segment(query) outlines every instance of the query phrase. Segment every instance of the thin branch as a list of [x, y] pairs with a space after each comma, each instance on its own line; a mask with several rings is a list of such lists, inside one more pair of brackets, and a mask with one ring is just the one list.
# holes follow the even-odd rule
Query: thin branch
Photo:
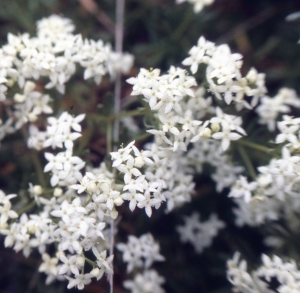
[[101, 10], [95, 2], [94, 0], [79, 0], [80, 3], [83, 8], [90, 13], [96, 16], [97, 20], [111, 33], [114, 33], [115, 31], [115, 24], [105, 12]]
[[256, 172], [248, 155], [244, 148], [240, 145], [238, 145], [238, 150], [247, 168], [249, 173], [252, 178], [252, 180], [255, 180], [256, 178]]
[[[115, 38], [115, 49], [117, 53], [122, 53], [123, 49], [124, 22], [125, 0], [116, 0], [116, 15]], [[114, 116], [118, 116], [120, 112], [121, 100], [121, 74], [117, 73], [115, 82], [114, 101]], [[113, 219], [111, 219], [110, 228], [110, 255], [113, 255], [114, 247], [114, 226], [115, 224]], [[114, 121], [113, 134], [113, 138], [114, 142], [119, 141], [119, 128], [120, 124], [119, 119], [115, 119]], [[113, 273], [110, 276], [110, 293], [113, 293]]]
[[121, 53], [122, 53], [123, 49], [123, 45], [124, 25], [124, 16], [125, 4], [125, 0], [116, 0], [116, 18], [115, 37], [115, 48], [116, 52]]
[[272, 156], [271, 152], [272, 152], [275, 150], [268, 147], [254, 143], [253, 142], [242, 139], [241, 140], [237, 140], [236, 143], [241, 144], [254, 149], [267, 153], [271, 156]]

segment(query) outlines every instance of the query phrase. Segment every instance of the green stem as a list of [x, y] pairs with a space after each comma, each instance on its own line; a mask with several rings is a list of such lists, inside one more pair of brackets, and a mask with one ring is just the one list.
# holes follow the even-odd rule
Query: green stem
[[86, 261], [92, 266], [94, 267], [95, 263], [91, 260], [85, 256], [84, 256]]
[[26, 212], [33, 208], [36, 204], [36, 203], [37, 202], [33, 201], [27, 205], [17, 212], [17, 213], [19, 216], [25, 212]]
[[44, 175], [43, 169], [39, 158], [38, 155], [37, 151], [33, 150], [32, 149], [31, 154], [33, 162], [34, 165], [36, 170], [38, 179], [42, 187], [45, 187], [47, 184]]
[[86, 207], [92, 200], [92, 196], [90, 195], [89, 194], [89, 198], [83, 206], [84, 207]]
[[112, 123], [107, 123], [106, 137], [107, 149], [107, 153], [108, 155], [111, 151], [112, 153]]
[[127, 100], [123, 103], [122, 108], [123, 109], [124, 109], [131, 105], [132, 104], [139, 101], [139, 96], [131, 96], [126, 98], [125, 99]]
[[142, 141], [151, 136], [152, 136], [152, 134], [148, 132], [144, 133], [140, 135], [135, 138], [135, 141]]
[[247, 154], [247, 153], [244, 148], [240, 145], [238, 145], [238, 150], [241, 156], [245, 163], [245, 165], [246, 165], [250, 175], [254, 181], [256, 178], [256, 173], [254, 168], [248, 155]]
[[95, 121], [98, 122], [113, 123], [111, 122], [120, 119], [124, 117], [143, 116], [148, 113], [150, 112], [145, 109], [139, 109], [135, 110], [123, 112], [119, 114], [111, 114], [107, 116], [96, 114], [98, 115], [92, 114], [90, 114], [89, 117], [90, 119]]
[[129, 111], [125, 112], [121, 112], [119, 115], [115, 115], [115, 118], [118, 119], [125, 117], [130, 117], [139, 116], [143, 116], [149, 112], [145, 110], [147, 109], [138, 109], [136, 110]]
[[42, 194], [46, 194], [47, 195], [49, 193], [53, 193], [54, 192], [54, 188], [43, 188], [42, 193]]
[[91, 140], [92, 134], [93, 136], [94, 129], [93, 125], [89, 125], [88, 129], [86, 131], [81, 138], [79, 147], [78, 148], [74, 154], [79, 154], [79, 156]]
[[238, 140], [234, 142], [236, 142], [236, 143], [244, 145], [251, 148], [265, 152], [271, 154], [269, 153], [273, 151], [274, 150], [267, 147], [245, 140]]
[[173, 40], [179, 40], [182, 36], [187, 28], [189, 28], [191, 23], [194, 19], [193, 14], [192, 14], [190, 9], [188, 9], [186, 14], [185, 15], [183, 20], [172, 35], [171, 38]]

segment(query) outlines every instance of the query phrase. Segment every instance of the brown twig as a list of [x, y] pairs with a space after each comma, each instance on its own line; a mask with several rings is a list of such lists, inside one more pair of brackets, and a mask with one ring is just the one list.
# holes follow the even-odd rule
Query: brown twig
[[98, 7], [94, 0], [79, 0], [79, 2], [84, 9], [88, 12], [96, 16], [97, 20], [111, 33], [114, 34], [115, 30], [115, 25], [114, 23], [108, 15]]

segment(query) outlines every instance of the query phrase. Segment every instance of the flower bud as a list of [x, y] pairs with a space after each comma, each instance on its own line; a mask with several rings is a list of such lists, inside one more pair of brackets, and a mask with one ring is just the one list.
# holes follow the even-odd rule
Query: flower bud
[[35, 185], [33, 188], [34, 193], [37, 195], [38, 195], [42, 194], [43, 190], [41, 186], [39, 185]]
[[97, 278], [100, 274], [100, 269], [98, 268], [94, 268], [90, 273], [92, 276]]
[[57, 251], [55, 255], [55, 257], [59, 259], [61, 255], [65, 256], [65, 253], [62, 251]]
[[272, 177], [268, 174], [260, 174], [257, 178], [257, 182], [260, 186], [265, 187], [267, 187], [272, 181]]
[[219, 123], [213, 123], [212, 122], [211, 127], [212, 132], [216, 133], [214, 132], [219, 132], [220, 131], [220, 127]]
[[206, 127], [203, 131], [202, 133], [202, 137], [209, 138], [210, 138], [212, 133], [211, 129], [210, 129]]
[[83, 267], [85, 263], [85, 258], [81, 256], [77, 256], [76, 259], [76, 265]]
[[25, 101], [25, 95], [22, 95], [18, 93], [17, 92], [14, 96], [14, 101], [18, 103], [21, 103]]
[[28, 233], [30, 234], [34, 234], [36, 230], [36, 229], [35, 225], [32, 224], [28, 226], [27, 229]]
[[12, 87], [14, 85], [15, 81], [12, 79], [8, 79], [6, 83], [6, 84], [8, 87]]
[[32, 113], [29, 113], [28, 116], [29, 121], [31, 122], [35, 122], [37, 119], [38, 118], [36, 114]]
[[28, 91], [33, 91], [35, 89], [36, 85], [34, 82], [30, 81], [26, 81], [24, 88], [25, 89]]
[[96, 192], [97, 188], [97, 186], [96, 182], [90, 182], [87, 187], [87, 189], [88, 193], [92, 194]]
[[111, 189], [109, 184], [105, 182], [104, 182], [102, 183], [101, 183], [100, 187], [103, 192], [107, 192], [106, 191]]
[[60, 197], [62, 195], [63, 191], [61, 188], [58, 187], [54, 189], [54, 193], [53, 193], [55, 197]]
[[8, 227], [8, 225], [5, 221], [5, 223], [1, 223], [0, 221], [0, 230], [5, 229], [9, 228]]
[[134, 166], [138, 167], [136, 168], [141, 168], [144, 164], [144, 160], [140, 157], [136, 157], [138, 158], [135, 158], [134, 162]]
[[116, 197], [118, 198], [114, 199], [114, 204], [117, 206], [121, 206], [122, 205], [124, 201], [121, 197]]
[[13, 237], [7, 237], [5, 240], [5, 247], [11, 247], [15, 244], [14, 243]]
[[110, 217], [115, 220], [118, 216], [118, 212], [115, 210], [111, 210], [110, 213]]

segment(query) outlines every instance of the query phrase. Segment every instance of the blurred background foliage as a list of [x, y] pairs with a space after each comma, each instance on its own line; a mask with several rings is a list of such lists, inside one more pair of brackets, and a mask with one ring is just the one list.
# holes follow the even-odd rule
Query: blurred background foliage
[[[218, 0], [198, 14], [193, 13], [193, 7], [186, 3], [177, 6], [174, 0], [126, 0], [124, 50], [135, 55], [135, 65], [130, 74], [135, 77], [141, 67], [167, 69], [172, 65], [178, 66], [201, 35], [217, 44], [228, 43], [233, 51], [242, 53], [244, 57], [243, 74], [253, 66], [260, 72], [266, 73], [266, 83], [270, 95], [275, 95], [279, 88], [285, 86], [293, 88], [300, 94], [300, 47], [297, 43], [300, 38], [300, 21], [286, 22], [285, 17], [289, 14], [300, 10], [300, 1], [294, 0]], [[234, 226], [234, 218], [232, 212], [233, 203], [227, 198], [227, 191], [217, 195], [213, 183], [209, 177], [209, 168], [204, 168], [204, 175], [195, 178], [196, 191], [193, 203], [167, 215], [161, 210], [156, 211], [150, 220], [141, 209], [131, 214], [126, 204], [120, 208], [121, 219], [117, 241], [126, 242], [128, 234], [140, 235], [150, 231], [161, 245], [161, 252], [168, 260], [154, 267], [166, 278], [165, 289], [167, 293], [223, 293], [232, 291], [225, 275], [225, 261], [232, 256], [235, 250], [239, 250], [252, 266], [258, 263], [260, 254], [269, 250], [262, 244], [262, 236], [265, 230], [260, 231], [247, 227], [240, 229]], [[36, 21], [55, 13], [72, 19], [76, 26], [76, 33], [81, 33], [85, 38], [102, 39], [106, 42], [114, 43], [115, 0], [0, 0], [0, 43], [5, 45], [8, 32], [15, 34], [27, 32], [34, 37]], [[66, 283], [56, 283], [48, 287], [44, 285], [45, 278], [38, 273], [39, 258], [36, 252], [27, 259], [11, 250], [4, 249], [1, 243], [0, 266], [0, 292], [10, 293], [15, 292], [67, 292]], [[12, 134], [2, 145], [0, 159], [0, 187], [9, 193], [18, 192], [21, 187], [26, 189], [29, 181], [34, 182], [37, 176], [32, 167], [37, 155], [27, 150], [24, 139]], [[198, 210], [202, 216], [202, 220], [206, 220], [213, 211], [228, 224], [214, 240], [212, 246], [204, 250], [201, 255], [197, 255], [191, 245], [181, 245], [175, 226], [183, 223], [182, 216], [191, 214], [194, 210]], [[100, 86], [81, 81], [67, 89], [66, 97], [55, 108], [62, 107], [76, 114], [92, 112], [98, 104], [112, 99], [113, 87], [109, 80], [104, 80]], [[83, 133], [84, 141], [79, 149], [88, 149], [85, 159], [96, 165], [105, 157], [106, 146], [105, 135], [105, 127], [97, 129], [93, 124], [87, 124]], [[121, 283], [127, 278], [124, 263], [115, 267], [115, 293], [125, 292]], [[107, 282], [103, 280], [85, 287], [84, 292], [108, 292]], [[256, 157], [256, 165], [266, 164], [270, 158]], [[123, 97], [130, 95], [130, 86], [123, 83]], [[116, 260], [121, 263], [120, 254], [116, 251]], [[53, 97], [59, 95], [53, 91]]]

